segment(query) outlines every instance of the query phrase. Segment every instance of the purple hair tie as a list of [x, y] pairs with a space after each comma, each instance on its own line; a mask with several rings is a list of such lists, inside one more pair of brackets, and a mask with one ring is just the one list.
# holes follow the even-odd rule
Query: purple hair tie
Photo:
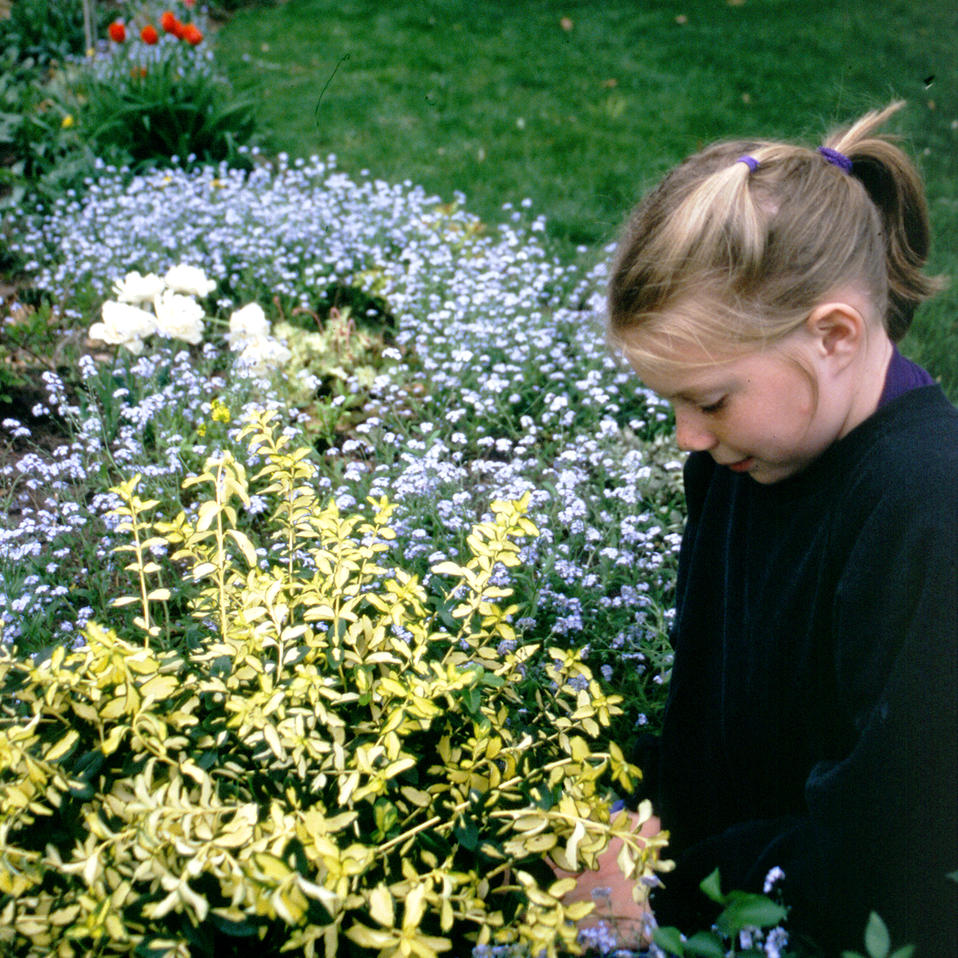
[[823, 156], [827, 162], [840, 168], [846, 173], [851, 173], [853, 164], [849, 158], [836, 150], [825, 146], [821, 146], [817, 148], [817, 152]]
[[737, 158], [736, 163], [741, 162], [746, 164], [751, 172], [755, 172], [759, 167], [760, 164], [758, 160], [752, 156], [748, 155], [744, 155]]

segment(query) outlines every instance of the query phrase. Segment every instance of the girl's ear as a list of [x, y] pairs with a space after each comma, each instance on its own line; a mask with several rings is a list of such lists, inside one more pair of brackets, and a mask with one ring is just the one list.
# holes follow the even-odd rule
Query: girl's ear
[[842, 365], [852, 360], [865, 345], [867, 321], [860, 310], [853, 304], [841, 301], [833, 301], [821, 304], [815, 308], [806, 320], [806, 332], [811, 335], [816, 350], [821, 358], [836, 360]]

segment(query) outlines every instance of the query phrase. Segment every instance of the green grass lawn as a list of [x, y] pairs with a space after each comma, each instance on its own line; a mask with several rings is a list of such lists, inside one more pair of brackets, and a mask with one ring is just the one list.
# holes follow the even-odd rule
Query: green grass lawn
[[[270, 149], [297, 155], [336, 153], [341, 167], [353, 175], [363, 169], [390, 181], [412, 180], [448, 200], [462, 190], [470, 209], [490, 221], [502, 218], [501, 204], [531, 198], [563, 256], [572, 257], [580, 246], [593, 258], [611, 238], [634, 200], [678, 159], [714, 138], [753, 134], [818, 140], [823, 129], [897, 97], [911, 104], [897, 125], [926, 173], [936, 238], [933, 268], [958, 277], [958, 86], [958, 14], [953, 2], [908, 3], [897, 0], [744, 0], [602, 0], [423, 0], [385, 3], [379, 0], [290, 0], [278, 5], [240, 11], [220, 31], [217, 58], [240, 92], [255, 95]], [[958, 293], [954, 288], [923, 309], [905, 349], [940, 375], [954, 396], [958, 391]]]

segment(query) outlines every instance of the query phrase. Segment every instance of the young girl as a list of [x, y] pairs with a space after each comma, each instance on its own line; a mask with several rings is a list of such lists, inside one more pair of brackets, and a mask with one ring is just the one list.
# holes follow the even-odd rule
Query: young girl
[[675, 657], [663, 734], [635, 751], [678, 866], [650, 899], [657, 921], [689, 932], [708, 927], [715, 916], [697, 885], [718, 866], [723, 888], [761, 891], [768, 872], [779, 867], [793, 942], [805, 937], [830, 956], [860, 946], [870, 910], [883, 917], [896, 944], [916, 943], [918, 958], [955, 958], [958, 949], [958, 863], [958, 414], [926, 372], [902, 356], [894, 346], [937, 283], [922, 274], [930, 237], [922, 184], [905, 154], [877, 130], [901, 104], [897, 103], [831, 136], [820, 149], [754, 140], [718, 143], [684, 161], [634, 210], [614, 261], [609, 294], [611, 336], [645, 384], [674, 404], [678, 444], [690, 452], [685, 469], [688, 518], [681, 553], [673, 637]]

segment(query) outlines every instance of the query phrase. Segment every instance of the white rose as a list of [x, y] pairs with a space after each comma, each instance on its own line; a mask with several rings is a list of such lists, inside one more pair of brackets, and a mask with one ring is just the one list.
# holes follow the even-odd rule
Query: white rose
[[237, 360], [238, 365], [244, 368], [252, 375], [261, 375], [287, 362], [292, 356], [290, 350], [277, 340], [270, 338], [260, 338], [248, 340]]
[[187, 265], [177, 265], [169, 269], [163, 278], [166, 285], [175, 292], [195, 295], [203, 298], [208, 295], [215, 289], [216, 283], [208, 279], [202, 269]]
[[102, 341], [112, 345], [120, 345], [137, 355], [143, 350], [143, 339], [157, 331], [156, 319], [150, 312], [129, 304], [112, 301], [108, 301], [103, 304], [101, 313], [102, 322], [95, 323], [90, 327], [89, 334], [90, 338]]
[[252, 303], [232, 313], [229, 322], [229, 332], [225, 338], [227, 342], [233, 350], [242, 350], [250, 341], [268, 338], [270, 331], [270, 325], [261, 306], [256, 303]]
[[150, 301], [164, 289], [164, 280], [154, 273], [143, 275], [136, 271], [132, 271], [121, 280], [116, 280], [112, 286], [117, 299], [122, 303], [139, 304]]
[[154, 309], [156, 313], [156, 329], [163, 337], [179, 339], [195, 345], [202, 341], [204, 328], [203, 321], [205, 314], [203, 309], [192, 297], [181, 295], [169, 289], [154, 298]]

